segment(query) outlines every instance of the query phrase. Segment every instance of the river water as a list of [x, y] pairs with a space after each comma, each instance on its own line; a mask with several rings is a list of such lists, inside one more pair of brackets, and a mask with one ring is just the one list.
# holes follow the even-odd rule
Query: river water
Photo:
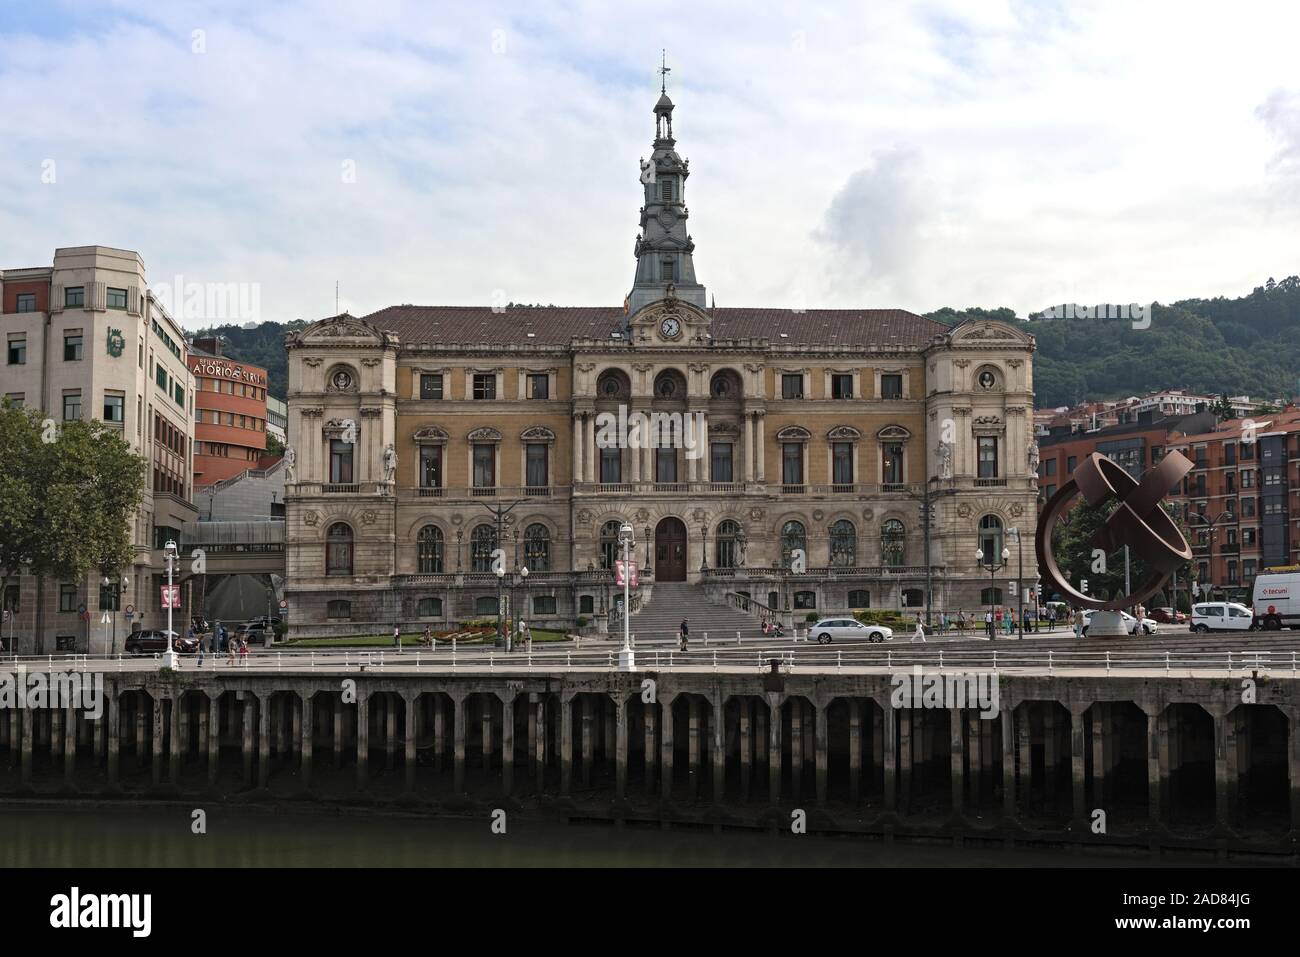
[[976, 849], [808, 836], [702, 832], [560, 824], [549, 821], [506, 819], [506, 834], [493, 834], [488, 820], [267, 811], [262, 809], [214, 808], [206, 814], [206, 834], [192, 833], [192, 808], [166, 804], [155, 808], [74, 806], [41, 808], [0, 805], [0, 867], [263, 867], [274, 866], [331, 867], [362, 866], [459, 867], [611, 866], [622, 867], [700, 866], [709, 867], [843, 867], [1150, 866], [1156, 862], [1142, 855], [1116, 857], [1030, 849]]

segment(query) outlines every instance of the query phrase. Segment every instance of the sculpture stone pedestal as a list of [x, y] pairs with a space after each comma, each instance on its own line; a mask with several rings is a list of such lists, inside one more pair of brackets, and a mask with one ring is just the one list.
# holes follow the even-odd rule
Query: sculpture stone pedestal
[[1088, 625], [1088, 637], [1128, 637], [1128, 632], [1120, 611], [1104, 611], [1098, 610], [1093, 613]]

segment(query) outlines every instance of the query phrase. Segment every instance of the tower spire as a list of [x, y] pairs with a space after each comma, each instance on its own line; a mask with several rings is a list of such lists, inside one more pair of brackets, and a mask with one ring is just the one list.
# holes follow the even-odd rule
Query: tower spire
[[666, 94], [666, 73], [671, 72], [671, 68], [666, 67], [666, 49], [661, 49], [661, 67], [659, 71], [661, 74], [661, 94]]

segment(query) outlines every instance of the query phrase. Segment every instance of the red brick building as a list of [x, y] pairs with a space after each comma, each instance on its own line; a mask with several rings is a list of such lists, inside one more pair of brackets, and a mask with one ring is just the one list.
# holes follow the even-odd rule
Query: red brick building
[[265, 369], [224, 358], [222, 341], [216, 337], [199, 337], [192, 343], [187, 361], [195, 378], [195, 415], [194, 483], [197, 489], [237, 475], [256, 467], [266, 454], [267, 374]]

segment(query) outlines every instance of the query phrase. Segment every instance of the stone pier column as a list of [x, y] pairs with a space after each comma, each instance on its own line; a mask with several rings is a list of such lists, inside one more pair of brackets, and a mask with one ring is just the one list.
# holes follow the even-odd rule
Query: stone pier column
[[151, 775], [153, 785], [160, 785], [162, 781], [163, 765], [163, 748], [165, 732], [164, 722], [167, 699], [161, 695], [153, 699], [151, 716], [152, 734], [152, 752]]
[[537, 787], [539, 792], [544, 791], [547, 760], [547, 728], [546, 701], [545, 696], [539, 695], [536, 712], [536, 755], [535, 766]]
[[254, 757], [255, 746], [254, 738], [253, 703], [255, 699], [251, 692], [245, 691], [242, 701], [242, 739], [242, 750], [245, 787], [253, 787]]
[[1003, 816], [1008, 819], [1014, 819], [1016, 815], [1016, 759], [1014, 725], [1014, 711], [1009, 706], [1002, 709], [999, 716], [1002, 746], [1001, 767], [1001, 780], [1003, 803]]
[[699, 777], [701, 772], [700, 761], [700, 748], [701, 742], [699, 704], [697, 696], [693, 694], [688, 697], [688, 738], [689, 794], [692, 800], [698, 798], [699, 788]]
[[[574, 699], [573, 695], [562, 695], [560, 701], [560, 726], [561, 730], [560, 753], [561, 794], [566, 795], [571, 793], [573, 764], [573, 719]], [[529, 736], [530, 744], [530, 763], [535, 763], [531, 749], [535, 748], [536, 734], [536, 721], [530, 721]]]
[[150, 697], [147, 692], [139, 691], [133, 697], [133, 710], [135, 718], [136, 740], [136, 758], [140, 766], [144, 766], [148, 761], [148, 753], [146, 745], [147, 734], [146, 721], [146, 702]]
[[1032, 738], [1031, 704], [1024, 701], [1018, 709], [1015, 723], [1017, 740], [1018, 761], [1017, 776], [1020, 808], [1028, 811], [1032, 795], [1032, 754], [1031, 750]]
[[[385, 770], [392, 770], [395, 762], [396, 726], [396, 711], [394, 695], [389, 691], [382, 695], [379, 702], [382, 708], [385, 725]], [[485, 766], [487, 761], [485, 756]]]
[[456, 794], [464, 793], [467, 726], [467, 697], [463, 692], [452, 695], [453, 737], [454, 742], [453, 765], [453, 787]]
[[969, 799], [972, 806], [978, 809], [981, 805], [984, 792], [985, 768], [985, 753], [983, 735], [985, 723], [979, 712], [972, 709], [966, 715], [968, 750], [967, 748], [967, 763], [969, 770]]
[[71, 790], [74, 786], [75, 778], [77, 747], [78, 713], [70, 704], [64, 711], [64, 737], [65, 743], [63, 756], [64, 760], [64, 787]]
[[[92, 766], [98, 769], [100, 760], [106, 753], [106, 715], [101, 714], [100, 719], [93, 721], [93, 729], [88, 729], [88, 734], [92, 735], [92, 753], [93, 759]], [[104, 693], [105, 699], [114, 692], [105, 685]]]
[[1072, 800], [1072, 817], [1079, 822], [1085, 822], [1088, 816], [1086, 804], [1085, 789], [1086, 785], [1085, 744], [1084, 726], [1086, 705], [1075, 703], [1070, 705], [1071, 721], [1071, 740]]
[[64, 737], [64, 711], [51, 708], [47, 716], [49, 721], [49, 751], [52, 765], [57, 765], [62, 758]]
[[621, 691], [614, 702], [615, 710], [615, 736], [616, 795], [619, 801], [626, 800], [626, 794], [628, 767], [628, 722], [627, 703]]
[[1148, 706], [1146, 713], [1147, 735], [1146, 743], [1148, 790], [1148, 810], [1149, 818], [1153, 823], [1161, 820], [1161, 786], [1159, 717], [1155, 710], [1155, 706]]
[[434, 772], [440, 775], [443, 769], [443, 758], [445, 747], [445, 722], [446, 700], [442, 694], [434, 694], [432, 698], [434, 737]]
[[1215, 779], [1216, 783], [1215, 796], [1215, 814], [1216, 824], [1221, 828], [1229, 828], [1232, 822], [1231, 807], [1231, 789], [1234, 783], [1229, 771], [1235, 765], [1236, 735], [1228, 716], [1217, 710], [1212, 714], [1214, 725]]
[[107, 781], [110, 790], [117, 788], [119, 771], [120, 731], [120, 695], [116, 685], [106, 687], [107, 726], [105, 733], [107, 752]]
[[336, 695], [332, 700], [332, 744], [335, 768], [341, 768], [343, 764], [343, 750], [344, 716], [340, 697]]
[[658, 749], [657, 744], [658, 701], [645, 704], [644, 713], [644, 768], [645, 786], [647, 793], [653, 793], [655, 785], [655, 774]]
[[674, 721], [672, 705], [675, 697], [660, 697], [662, 718], [660, 775], [661, 779], [661, 798], [666, 801], [671, 800], [672, 796], [674, 769], [673, 765], [674, 757]]
[[258, 729], [258, 786], [264, 788], [268, 786], [270, 769], [271, 717], [273, 696], [267, 694], [257, 695]]
[[816, 791], [818, 803], [823, 804], [827, 801], [828, 755], [828, 727], [829, 709], [828, 705], [816, 705], [812, 708], [816, 724], [815, 730]]
[[751, 715], [753, 707], [752, 699], [743, 696], [739, 702], [740, 770], [740, 784], [742, 801], [748, 800], [750, 795], [751, 761], [752, 744], [751, 737]]
[[1162, 818], [1171, 810], [1172, 793], [1170, 788], [1171, 776], [1171, 741], [1172, 735], [1169, 710], [1162, 710], [1157, 715], [1157, 741], [1159, 770], [1158, 775], [1161, 800], [1160, 811]]
[[767, 747], [769, 779], [769, 800], [773, 805], [781, 802], [782, 754], [781, 732], [782, 728], [782, 703], [783, 694], [778, 692], [767, 692], [768, 703], [768, 743]]
[[712, 738], [711, 743], [712, 771], [712, 798], [714, 804], [722, 804], [725, 798], [726, 742], [726, 713], [725, 702], [720, 690], [715, 690], [712, 699]]
[[418, 695], [414, 693], [404, 693], [402, 697], [404, 709], [404, 787], [406, 792], [413, 792], [415, 788], [415, 775], [417, 760], [417, 731]]
[[1288, 722], [1288, 774], [1290, 789], [1290, 812], [1291, 826], [1293, 830], [1300, 830], [1300, 728], [1298, 728], [1300, 712], [1293, 707], [1287, 714]]
[[881, 714], [881, 747], [883, 802], [886, 811], [895, 811], [897, 806], [898, 751], [896, 746], [898, 713], [887, 697], [882, 701], [877, 701]]
[[1238, 800], [1243, 771], [1248, 767], [1249, 742], [1248, 733], [1242, 708], [1237, 708], [1226, 715], [1226, 727], [1227, 741], [1231, 743], [1226, 752], [1228, 779], [1228, 822], [1234, 822], [1237, 817]]
[[1044, 797], [1050, 803], [1055, 795], [1055, 785], [1059, 763], [1059, 744], [1056, 718], [1058, 713], [1054, 707], [1047, 707], [1044, 712], [1043, 718], [1044, 788]]
[[490, 778], [493, 762], [493, 695], [484, 694], [482, 698], [481, 731], [481, 746], [483, 771], [485, 776]]
[[285, 706], [289, 716], [289, 727], [287, 731], [289, 738], [286, 748], [287, 758], [301, 768], [301, 746], [303, 735], [303, 721], [302, 698], [301, 694], [292, 692], [285, 695]]
[[1092, 801], [1095, 807], [1104, 806], [1109, 791], [1107, 778], [1108, 766], [1106, 741], [1108, 729], [1106, 719], [1107, 704], [1098, 702], [1093, 705], [1091, 710], [1092, 748]]
[[513, 789], [515, 703], [517, 695], [512, 691], [506, 691], [500, 698], [502, 705], [502, 784], [503, 793], [507, 795], [511, 794]]
[[369, 734], [370, 729], [369, 692], [358, 687], [356, 705], [356, 784], [358, 789], [364, 789], [368, 782]]
[[594, 748], [593, 744], [594, 724], [593, 706], [591, 700], [584, 694], [578, 700], [581, 724], [581, 783], [584, 788], [589, 788], [591, 784], [591, 770], [594, 759]]
[[849, 699], [849, 788], [850, 800], [855, 803], [859, 801], [861, 792], [862, 739], [861, 728], [861, 703], [857, 697]]
[[178, 695], [181, 702], [179, 730], [181, 753], [182, 760], [189, 756], [191, 750], [190, 743], [191, 709], [185, 701], [183, 689]]
[[[529, 693], [528, 699], [527, 742], [527, 752], [528, 770], [531, 775], [536, 773], [537, 727], [537, 710], [539, 702], [539, 694], [535, 693]], [[568, 708], [567, 703], [562, 711]]]
[[952, 810], [954, 814], [962, 814], [965, 793], [964, 742], [964, 715], [961, 709], [953, 708], [949, 711], [950, 723], [950, 750]]
[[300, 741], [299, 749], [300, 759], [299, 765], [302, 790], [307, 791], [311, 786], [315, 720], [314, 701], [311, 689], [306, 689], [301, 693], [300, 702], [301, 714]]
[[216, 783], [219, 767], [220, 745], [220, 693], [215, 693], [208, 692], [207, 697], [206, 721], [204, 725], [206, 732], [206, 747], [208, 763], [208, 782], [211, 786]]
[[789, 701], [791, 722], [790, 739], [791, 763], [791, 799], [796, 802], [801, 801], [804, 764], [804, 740], [803, 727], [804, 703], [802, 698], [794, 697]]
[[182, 716], [184, 708], [184, 691], [178, 689], [175, 695], [171, 700], [171, 712], [169, 725], [170, 743], [170, 763], [169, 774], [171, 783], [179, 788], [180, 782], [183, 738], [182, 729]]
[[913, 720], [915, 713], [911, 708], [898, 709], [899, 737], [898, 761], [899, 796], [898, 801], [899, 812], [905, 816], [910, 812], [911, 780], [913, 765]]

